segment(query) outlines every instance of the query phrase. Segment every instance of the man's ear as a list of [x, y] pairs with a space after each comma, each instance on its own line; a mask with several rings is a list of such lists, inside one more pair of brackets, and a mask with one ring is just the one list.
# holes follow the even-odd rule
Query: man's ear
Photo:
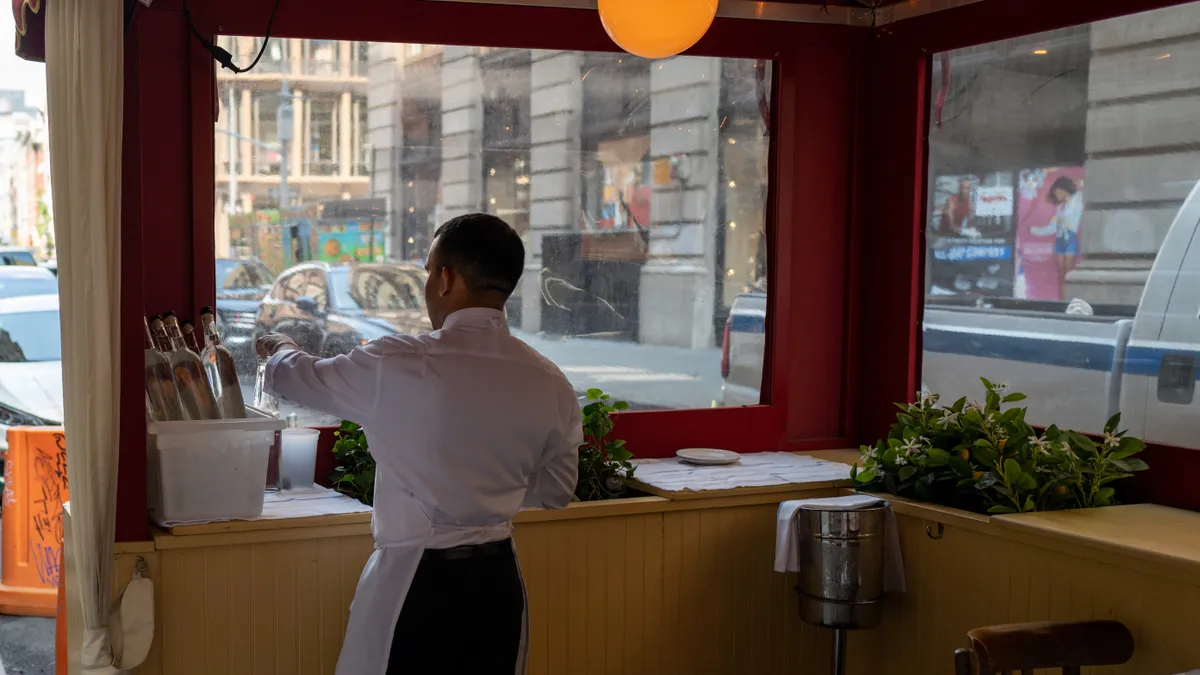
[[449, 295], [456, 280], [453, 270], [447, 266], [441, 266], [439, 273], [441, 276], [441, 283], [439, 291], [439, 295], [443, 297]]

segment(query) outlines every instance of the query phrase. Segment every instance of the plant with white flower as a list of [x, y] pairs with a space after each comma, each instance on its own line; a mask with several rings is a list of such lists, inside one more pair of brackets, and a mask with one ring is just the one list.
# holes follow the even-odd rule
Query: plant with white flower
[[1005, 382], [995, 383], [982, 379], [986, 392], [985, 400], [968, 402], [965, 397], [943, 407], [934, 393], [919, 391], [916, 403], [898, 404], [899, 414], [887, 437], [873, 446], [862, 446], [863, 470], [852, 469], [852, 476], [859, 490], [877, 491], [993, 514], [1104, 506], [1118, 503], [1112, 482], [1147, 468], [1145, 463], [1133, 456], [1146, 445], [1118, 430], [1119, 415], [1108, 421], [1099, 437], [1091, 437], [1052, 426], [1036, 431], [1026, 420], [1027, 409], [1010, 405], [1026, 398]]
[[938, 419], [937, 424], [939, 426], [943, 429], [947, 429], [958, 424], [960, 415], [960, 413], [951, 411], [947, 411], [942, 417]]

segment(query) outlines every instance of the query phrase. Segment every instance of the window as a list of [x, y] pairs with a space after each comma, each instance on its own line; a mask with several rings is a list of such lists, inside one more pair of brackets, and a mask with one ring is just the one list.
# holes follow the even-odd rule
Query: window
[[307, 173], [326, 176], [336, 174], [338, 170], [338, 112], [339, 99], [335, 97], [315, 95], [306, 102], [307, 115], [306, 126], [308, 130], [306, 135], [307, 143], [305, 150]]
[[[596, 386], [642, 410], [756, 405], [760, 402], [765, 348], [767, 170], [770, 144], [765, 111], [769, 108], [772, 62], [685, 56], [654, 62], [622, 54], [381, 43], [311, 41], [300, 54], [300, 72], [314, 73], [329, 54], [367, 60], [363, 78], [348, 74], [338, 90], [298, 80], [290, 83], [297, 102], [296, 140], [287, 154], [289, 197], [283, 208], [272, 198], [284, 177], [270, 171], [233, 184], [218, 171], [217, 198], [235, 188], [241, 213], [216, 217], [220, 258], [256, 257], [276, 275], [305, 260], [328, 265], [329, 317], [316, 344], [344, 351], [386, 333], [429, 330], [423, 307], [424, 262], [437, 226], [460, 213], [490, 212], [506, 220], [522, 235], [527, 253], [525, 277], [506, 307], [511, 331], [557, 363], [580, 392]], [[223, 101], [229, 89], [261, 89], [264, 101], [279, 89], [242, 76], [228, 76], [219, 81]], [[311, 295], [304, 280], [284, 276], [278, 284], [282, 300]], [[293, 408], [303, 424], [318, 419], [313, 412]], [[258, 331], [275, 319], [259, 318]], [[281, 317], [277, 329], [291, 330]]]
[[1200, 402], [1190, 395], [1197, 378], [1196, 355], [1200, 353], [1200, 287], [1192, 281], [1200, 265], [1200, 247], [1194, 244], [1200, 199], [1193, 191], [1200, 176], [1198, 101], [1190, 79], [1200, 66], [1200, 2], [941, 54], [933, 60], [929, 149], [922, 387], [947, 399], [982, 398], [981, 376], [1028, 394], [1029, 422], [1099, 433], [1109, 415], [1122, 412], [1122, 425], [1148, 441], [1200, 448], [1196, 431]]

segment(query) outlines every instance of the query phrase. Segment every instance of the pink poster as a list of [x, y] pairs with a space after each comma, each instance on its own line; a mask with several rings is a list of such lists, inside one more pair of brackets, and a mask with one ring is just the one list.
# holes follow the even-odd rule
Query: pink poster
[[1020, 171], [1016, 242], [1016, 278], [1014, 284], [1014, 297], [1039, 300], [1062, 300], [1064, 277], [1078, 262], [1082, 254], [1080, 224], [1083, 202], [1084, 170], [1081, 166], [1060, 168], [1030, 169]]

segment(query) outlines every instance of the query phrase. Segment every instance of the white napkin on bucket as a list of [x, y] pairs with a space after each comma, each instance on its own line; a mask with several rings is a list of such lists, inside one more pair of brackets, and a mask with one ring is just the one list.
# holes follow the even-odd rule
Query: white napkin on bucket
[[864, 509], [882, 505], [886, 507], [884, 542], [885, 571], [884, 590], [888, 592], [904, 593], [906, 589], [904, 569], [895, 515], [888, 501], [869, 495], [850, 495], [839, 497], [787, 501], [780, 504], [777, 516], [776, 552], [774, 569], [778, 572], [800, 572], [799, 538], [795, 525], [796, 515], [802, 507], [817, 507], [821, 510], [840, 511]]

